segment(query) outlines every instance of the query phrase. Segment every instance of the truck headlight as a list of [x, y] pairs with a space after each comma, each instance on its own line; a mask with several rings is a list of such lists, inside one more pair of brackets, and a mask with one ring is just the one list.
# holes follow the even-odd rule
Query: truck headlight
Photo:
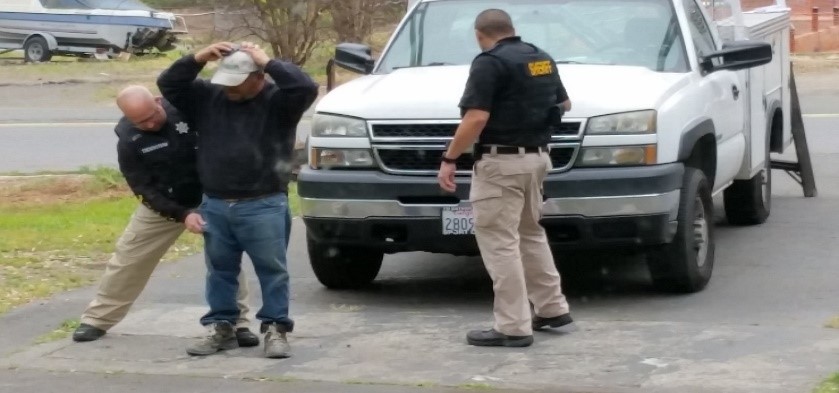
[[348, 117], [322, 114], [314, 114], [312, 121], [312, 125], [311, 134], [316, 137], [363, 137], [367, 136], [367, 126], [365, 121], [358, 119]]
[[654, 165], [657, 161], [657, 152], [656, 145], [645, 145], [643, 146], [603, 147], [594, 147], [582, 148], [578, 156], [575, 166], [580, 167], [624, 166], [631, 166]]
[[594, 117], [589, 120], [586, 127], [586, 135], [623, 134], [651, 134], [656, 132], [656, 112], [653, 110], [644, 110], [646, 111], [629, 112], [603, 116]]
[[375, 163], [370, 149], [343, 149], [321, 148], [311, 148], [310, 167], [314, 169], [331, 169], [354, 168], [373, 168]]

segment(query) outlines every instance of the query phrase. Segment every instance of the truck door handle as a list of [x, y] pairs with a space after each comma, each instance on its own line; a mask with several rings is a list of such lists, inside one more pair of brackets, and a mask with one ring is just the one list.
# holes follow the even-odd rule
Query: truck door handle
[[740, 91], [736, 85], [732, 85], [732, 91], [734, 100], [738, 100], [739, 98]]

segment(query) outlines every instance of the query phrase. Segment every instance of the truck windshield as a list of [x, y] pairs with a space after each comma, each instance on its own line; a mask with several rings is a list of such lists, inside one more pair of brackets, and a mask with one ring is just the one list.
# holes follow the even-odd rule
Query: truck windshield
[[641, 66], [662, 72], [685, 72], [689, 70], [682, 37], [670, 0], [443, 0], [423, 3], [412, 13], [382, 57], [377, 72], [387, 73], [399, 68], [444, 65], [468, 65], [480, 51], [474, 35], [474, 20], [481, 11], [491, 8], [503, 9], [511, 15], [518, 35], [549, 53], [558, 62], [589, 64]]

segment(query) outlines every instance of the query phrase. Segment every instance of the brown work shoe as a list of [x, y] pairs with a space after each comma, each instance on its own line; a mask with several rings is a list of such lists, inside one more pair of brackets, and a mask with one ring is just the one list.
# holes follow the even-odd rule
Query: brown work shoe
[[225, 322], [220, 322], [208, 326], [209, 334], [198, 342], [187, 348], [186, 352], [190, 355], [197, 356], [205, 356], [213, 354], [223, 350], [235, 349], [239, 347], [237, 338], [232, 324]]
[[265, 332], [264, 341], [264, 356], [267, 358], [279, 359], [291, 357], [291, 349], [287, 339], [287, 333], [285, 327], [275, 324], [271, 324], [264, 327]]

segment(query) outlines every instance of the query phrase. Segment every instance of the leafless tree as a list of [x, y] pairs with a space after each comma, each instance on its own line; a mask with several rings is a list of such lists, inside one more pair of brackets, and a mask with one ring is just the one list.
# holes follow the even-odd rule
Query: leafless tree
[[269, 46], [275, 57], [282, 58], [302, 66], [308, 60], [319, 41], [320, 23], [330, 4], [331, 0], [231, 0], [229, 1], [217, 1], [217, 10], [221, 7], [220, 13], [229, 19], [232, 26], [228, 26], [228, 36], [234, 39], [254, 37], [264, 42]]
[[332, 18], [333, 28], [337, 36], [338, 42], [363, 42], [368, 38], [375, 26], [383, 21], [391, 20], [404, 13], [407, 4], [406, 0], [332, 0], [329, 9]]

